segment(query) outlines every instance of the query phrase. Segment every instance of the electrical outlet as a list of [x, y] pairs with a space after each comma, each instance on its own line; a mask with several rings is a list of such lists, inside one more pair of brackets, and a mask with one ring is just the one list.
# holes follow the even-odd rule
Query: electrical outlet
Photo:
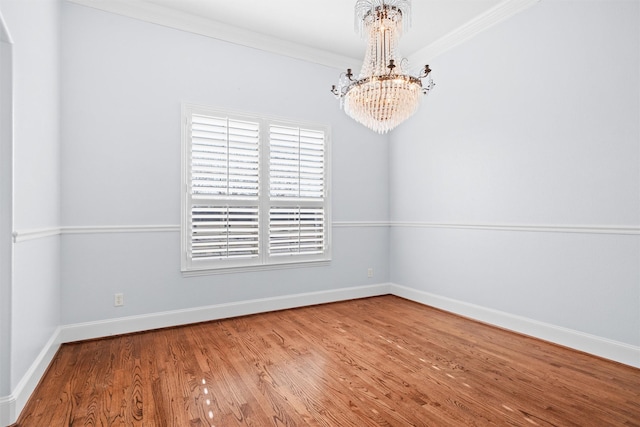
[[117, 293], [115, 294], [114, 295], [114, 306], [118, 307], [119, 306], [123, 306], [124, 304], [124, 297], [123, 293]]
[[368, 278], [372, 278], [373, 276], [373, 268], [368, 268], [367, 272], [367, 276]]

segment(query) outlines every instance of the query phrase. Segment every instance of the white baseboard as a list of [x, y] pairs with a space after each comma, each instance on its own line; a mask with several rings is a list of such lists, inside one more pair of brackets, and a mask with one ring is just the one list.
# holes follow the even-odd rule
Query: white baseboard
[[35, 360], [15, 388], [11, 395], [2, 397], [0, 395], [0, 426], [5, 426], [14, 423], [49, 366], [60, 346], [61, 342], [60, 337], [61, 327], [58, 327], [43, 348]]
[[112, 319], [101, 321], [66, 325], [62, 327], [61, 342], [70, 342], [162, 328], [246, 315], [346, 300], [389, 294], [390, 284], [380, 284], [282, 296], [244, 301], [156, 313]]
[[49, 365], [58, 349], [62, 343], [91, 339], [220, 319], [313, 305], [390, 294], [523, 334], [548, 341], [632, 366], [640, 368], [640, 347], [637, 347], [499, 311], [436, 295], [391, 283], [379, 284], [260, 299], [178, 310], [61, 326], [57, 329], [11, 395], [0, 398], [0, 427], [14, 423]]
[[17, 418], [16, 407], [15, 402], [15, 398], [12, 393], [12, 395], [0, 397], [0, 426], [7, 426], [14, 422]]
[[66, 325], [59, 327], [16, 387], [10, 396], [0, 396], [0, 427], [14, 423], [30, 397], [62, 343], [99, 338], [120, 334], [130, 333], [220, 319], [312, 305], [389, 294], [390, 285], [385, 283], [373, 285], [347, 288], [260, 299], [171, 311], [112, 319], [103, 321]]
[[395, 284], [390, 284], [391, 294], [423, 304], [506, 329], [594, 355], [635, 367], [640, 368], [640, 347], [634, 346], [581, 332], [569, 329], [496, 310], [456, 300]]

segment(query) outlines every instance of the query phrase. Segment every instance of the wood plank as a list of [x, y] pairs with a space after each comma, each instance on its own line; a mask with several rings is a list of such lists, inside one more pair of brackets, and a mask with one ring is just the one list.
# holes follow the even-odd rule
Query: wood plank
[[640, 426], [640, 370], [483, 324], [390, 295], [236, 318], [62, 345], [15, 426], [315, 426], [475, 426], [484, 425], [541, 426]]

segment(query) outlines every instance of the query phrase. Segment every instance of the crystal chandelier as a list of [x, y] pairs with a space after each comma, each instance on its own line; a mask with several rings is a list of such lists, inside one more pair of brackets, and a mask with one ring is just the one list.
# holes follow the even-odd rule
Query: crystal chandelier
[[[357, 0], [355, 7], [355, 21], [356, 29], [362, 37], [367, 39], [367, 47], [360, 75], [355, 79], [351, 69], [341, 74], [337, 86], [333, 85], [331, 91], [340, 101], [341, 108], [353, 119], [375, 131], [382, 134], [394, 128], [413, 114], [418, 108], [421, 94], [426, 94], [433, 88], [434, 84], [430, 76], [431, 70], [427, 64], [416, 77], [407, 74], [408, 62], [405, 57], [398, 62], [397, 42], [403, 31], [407, 31], [410, 26], [410, 0]], [[421, 81], [427, 77], [426, 85]]]

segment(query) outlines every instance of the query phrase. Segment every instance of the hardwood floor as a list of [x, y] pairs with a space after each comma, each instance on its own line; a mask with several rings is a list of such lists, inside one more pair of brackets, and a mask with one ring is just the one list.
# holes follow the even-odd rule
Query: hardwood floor
[[640, 370], [488, 326], [393, 296], [384, 296], [256, 315], [63, 345], [18, 420], [17, 426], [333, 426], [573, 426], [640, 426]]

